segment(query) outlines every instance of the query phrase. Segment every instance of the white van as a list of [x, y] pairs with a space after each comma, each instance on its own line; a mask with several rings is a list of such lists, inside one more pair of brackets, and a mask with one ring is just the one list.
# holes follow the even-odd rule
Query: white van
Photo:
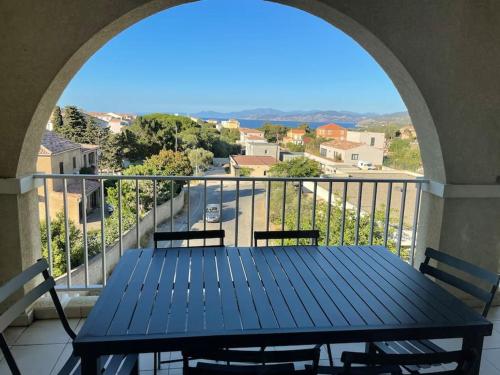
[[357, 164], [358, 168], [362, 169], [363, 170], [376, 170], [376, 168], [372, 163], [359, 160]]

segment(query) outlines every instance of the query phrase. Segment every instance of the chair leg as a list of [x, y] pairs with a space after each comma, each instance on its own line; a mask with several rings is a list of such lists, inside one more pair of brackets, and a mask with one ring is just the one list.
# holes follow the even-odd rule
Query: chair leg
[[327, 346], [327, 350], [329, 362], [330, 366], [333, 367], [334, 365], [333, 357], [332, 353], [331, 346], [330, 344], [325, 345]]

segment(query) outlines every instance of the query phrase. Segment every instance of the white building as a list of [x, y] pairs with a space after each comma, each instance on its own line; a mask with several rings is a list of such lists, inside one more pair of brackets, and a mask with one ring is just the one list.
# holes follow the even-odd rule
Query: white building
[[245, 155], [250, 156], [270, 156], [278, 160], [280, 155], [280, 148], [278, 144], [273, 143], [269, 143], [265, 140], [261, 141], [262, 140], [253, 141], [249, 141], [245, 142]]
[[240, 127], [240, 123], [238, 120], [234, 119], [228, 119], [230, 120], [221, 121], [221, 124], [223, 128], [235, 129], [239, 129]]
[[380, 166], [383, 162], [383, 149], [372, 147], [363, 143], [347, 141], [334, 140], [320, 144], [320, 155], [338, 162], [341, 162], [354, 165], [358, 163], [358, 161], [364, 161]]
[[240, 138], [239, 142], [243, 144], [244, 143], [249, 139], [254, 140], [258, 140], [259, 138], [265, 141], [263, 132], [256, 129], [246, 128], [240, 128]]
[[380, 148], [380, 149], [384, 148], [385, 142], [385, 133], [371, 132], [351, 131], [347, 131], [346, 140], [352, 142], [362, 143], [372, 147]]

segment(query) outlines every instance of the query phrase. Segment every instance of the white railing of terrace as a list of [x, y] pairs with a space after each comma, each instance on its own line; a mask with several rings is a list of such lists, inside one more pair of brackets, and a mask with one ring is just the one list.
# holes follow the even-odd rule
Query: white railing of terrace
[[[401, 257], [404, 235], [410, 239], [405, 246], [406, 261], [413, 265], [422, 186], [429, 182], [424, 179], [297, 178], [205, 176], [80, 175], [36, 174], [35, 177], [43, 180], [45, 215], [48, 261], [52, 271], [54, 260], [51, 237], [50, 194], [48, 180], [62, 180], [63, 210], [65, 235], [64, 254], [68, 272], [59, 278], [58, 289], [72, 291], [88, 291], [102, 288], [106, 283], [108, 273], [107, 254], [105, 216], [105, 181], [115, 181], [118, 194], [118, 206], [115, 210], [118, 220], [118, 236], [116, 244], [120, 258], [124, 251], [123, 202], [122, 188], [124, 181], [131, 181], [135, 187], [135, 247], [141, 247], [141, 220], [140, 181], [152, 182], [152, 215], [152, 230], [158, 230], [158, 183], [170, 183], [169, 224], [164, 228], [173, 232], [175, 220], [184, 215], [186, 228], [190, 229], [195, 224], [207, 230], [205, 210], [207, 203], [207, 185], [215, 186], [217, 198], [212, 197], [211, 201], [220, 205], [221, 218], [218, 227], [232, 233], [230, 238], [226, 237], [226, 243], [235, 246], [249, 245], [253, 243], [253, 230], [277, 230], [285, 228], [288, 194], [296, 194], [295, 227], [286, 229], [320, 229], [317, 209], [319, 202], [326, 203], [326, 223], [323, 223], [321, 245], [373, 245], [376, 229], [380, 230], [378, 244], [386, 246], [391, 242], [394, 250]], [[83, 251], [83, 264], [79, 265], [84, 274], [83, 283], [75, 284], [72, 279], [74, 269], [71, 264], [70, 227], [68, 211], [68, 180], [77, 181], [81, 184]], [[100, 232], [100, 283], [90, 283], [89, 260], [86, 184], [88, 180], [99, 181], [100, 206], [99, 210]], [[201, 189], [203, 206], [202, 217], [195, 223], [190, 214], [192, 189]], [[185, 207], [176, 219], [174, 213], [174, 183], [182, 184]], [[334, 206], [340, 211], [340, 236], [337, 243], [331, 243], [332, 218], [331, 211]], [[224, 197], [230, 193], [235, 218], [224, 222]], [[256, 197], [264, 191], [262, 198], [265, 202], [265, 212], [258, 212], [258, 219], [261, 223], [260, 228], [256, 228]], [[361, 218], [368, 218], [369, 232], [367, 241], [360, 241]], [[240, 214], [242, 183], [246, 194], [250, 191], [250, 205]], [[347, 216], [354, 219], [354, 239], [346, 240]], [[281, 219], [279, 223], [271, 223], [271, 205], [280, 206]], [[271, 191], [279, 185], [280, 202], [271, 202]], [[241, 233], [239, 223], [244, 215], [249, 215], [249, 221]], [[302, 200], [307, 198], [311, 205], [311, 213], [303, 211]], [[306, 215], [312, 215], [307, 228], [302, 223]], [[377, 211], [383, 212], [383, 218], [376, 218]], [[391, 216], [397, 216], [397, 220], [391, 220]], [[411, 188], [411, 199], [407, 198]]]

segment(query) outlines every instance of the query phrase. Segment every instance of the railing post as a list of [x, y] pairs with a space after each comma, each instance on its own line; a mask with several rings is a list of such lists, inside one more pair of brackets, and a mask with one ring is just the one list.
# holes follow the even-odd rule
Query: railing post
[[363, 190], [363, 182], [359, 182], [358, 191], [357, 210], [356, 214], [355, 235], [355, 245], [359, 245], [359, 230], [361, 215], [362, 194]]
[[120, 258], [123, 254], [123, 233], [122, 212], [122, 181], [120, 178], [118, 181], [118, 222], [119, 244], [119, 248]]
[[[251, 221], [250, 240], [250, 245], [252, 246], [254, 245], [253, 240], [254, 225], [255, 199], [255, 180], [253, 180], [252, 183], [252, 188], [251, 207]], [[221, 187], [222, 185], [222, 180], [221, 182]], [[222, 213], [222, 209], [221, 207], [221, 211]], [[221, 221], [222, 223], [222, 218]]]
[[135, 182], [135, 193], [136, 191], [135, 198], [136, 219], [136, 244], [137, 248], [141, 248], [140, 237], [140, 207], [139, 186], [139, 181], [136, 177]]
[[70, 231], [68, 214], [67, 193], [67, 181], [65, 177], [63, 180], [63, 204], [64, 216], [65, 238], [65, 243], [66, 261], [67, 283], [68, 288], [71, 288], [72, 283], [71, 282], [71, 254], [70, 235]]
[[86, 189], [86, 185], [84, 177], [81, 182], [82, 194], [82, 208], [83, 230], [83, 234], [84, 256], [85, 282], [85, 286], [87, 287], [89, 286], [89, 282], [88, 251], [87, 227], [87, 206]]
[[386, 212], [385, 216], [384, 233], [384, 247], [387, 247], [388, 238], [388, 234], [390, 222], [390, 213], [392, 194], [392, 187], [393, 185], [391, 181], [388, 185], [387, 197], [386, 204]]
[[236, 203], [235, 210], [235, 246], [238, 246], [238, 242], [239, 222], [239, 207], [240, 187], [240, 180], [236, 180], [236, 200], [235, 205]]
[[374, 227], [376, 212], [377, 191], [378, 187], [378, 183], [374, 181], [372, 200], [372, 205], [370, 227], [369, 244], [373, 246]]
[[404, 221], [405, 206], [407, 187], [407, 182], [403, 183], [403, 188], [401, 198], [400, 214], [399, 223], [397, 242], [397, 248], [398, 256], [401, 257], [401, 246]]
[[101, 244], [102, 248], [101, 252], [102, 258], [102, 271], [103, 285], [106, 285], [107, 279], [106, 252], [106, 248], [105, 225], [105, 202], [104, 185], [104, 181], [102, 178], [100, 182], [101, 210]]
[[415, 198], [415, 205], [413, 219], [412, 235], [410, 251], [410, 263], [413, 267], [414, 265], [414, 260], [417, 230], [418, 222], [419, 212], [421, 197], [421, 192], [422, 184], [421, 182], [416, 185], [417, 190]]
[[45, 211], [46, 229], [47, 243], [48, 257], [49, 271], [52, 276], [53, 273], [53, 258], [51, 238], [51, 225], [50, 210], [48, 192], [48, 183], [46, 178], [43, 179], [44, 189], [44, 197]]
[[332, 193], [332, 188], [333, 182], [329, 181], [327, 210], [327, 215], [326, 234], [326, 246], [328, 246], [330, 241], [330, 231], [331, 213]]
[[348, 190], [348, 183], [344, 182], [343, 192], [342, 205], [341, 229], [340, 232], [340, 244], [344, 246], [345, 231], [346, 211], [347, 198]]
[[[282, 206], [281, 225], [281, 229], [283, 232], [285, 228], [285, 224], [286, 214], [285, 216], [286, 210], [286, 191], [287, 183], [285, 180], [283, 183], [283, 187]], [[281, 239], [281, 244], [283, 247], [284, 243], [284, 239]]]
[[[269, 231], [270, 217], [270, 205], [271, 185], [271, 180], [268, 180], [267, 183], [267, 187], [266, 206], [266, 231]], [[269, 242], [266, 238], [266, 246], [270, 245], [269, 244]]]

